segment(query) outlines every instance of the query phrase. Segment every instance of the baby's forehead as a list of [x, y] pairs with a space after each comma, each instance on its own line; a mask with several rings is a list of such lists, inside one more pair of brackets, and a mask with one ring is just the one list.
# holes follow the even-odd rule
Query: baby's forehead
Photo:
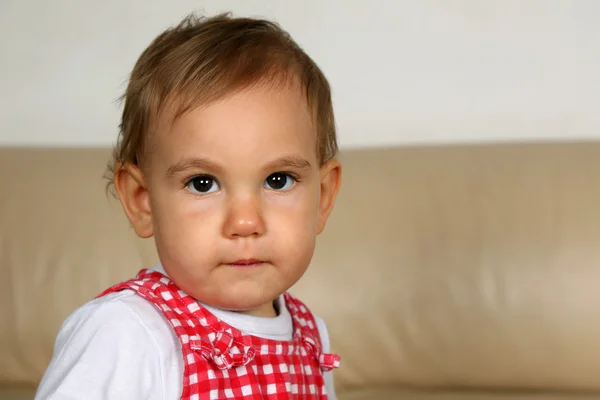
[[201, 93], [186, 93], [175, 95], [164, 101], [164, 105], [156, 114], [151, 132], [169, 132], [177, 125], [195, 118], [200, 122], [208, 120], [220, 113], [223, 119], [234, 122], [238, 119], [248, 118], [248, 114], [257, 111], [266, 111], [268, 119], [289, 124], [297, 122], [309, 122], [315, 131], [317, 126], [316, 115], [311, 108], [304, 91], [298, 83], [274, 84], [268, 83], [233, 89], [222, 93], [218, 96], [205, 96]]
[[278, 150], [287, 154], [302, 153], [305, 158], [310, 151], [310, 159], [318, 157], [316, 125], [307, 103], [300, 90], [293, 87], [254, 87], [241, 91], [233, 92], [208, 104], [201, 104], [183, 111], [174, 107], [162, 114], [161, 119], [157, 120], [149, 146], [149, 150], [160, 152], [165, 145], [168, 151], [180, 154], [188, 152], [189, 148], [208, 149], [217, 155], [234, 149], [241, 155], [248, 151], [262, 152], [267, 157], [270, 153], [264, 151], [264, 147], [270, 148], [274, 152]]

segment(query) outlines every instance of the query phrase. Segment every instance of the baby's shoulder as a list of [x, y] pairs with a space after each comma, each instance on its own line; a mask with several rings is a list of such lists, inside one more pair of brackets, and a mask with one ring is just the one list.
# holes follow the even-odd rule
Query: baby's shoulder
[[82, 393], [110, 393], [109, 398], [119, 398], [133, 387], [137, 388], [132, 398], [162, 398], [163, 393], [177, 392], [178, 387], [163, 386], [164, 382], [177, 382], [177, 379], [165, 379], [179, 376], [181, 372], [181, 356], [177, 351], [178, 343], [161, 314], [154, 306], [130, 291], [115, 292], [88, 302], [76, 310], [66, 319], [57, 335], [53, 357], [38, 390], [38, 398], [48, 398], [53, 393], [60, 393], [70, 398], [83, 398]]
[[106, 334], [108, 340], [115, 342], [126, 340], [130, 337], [134, 340], [148, 340], [157, 347], [157, 351], [165, 341], [171, 341], [171, 331], [162, 313], [152, 304], [130, 290], [124, 290], [119, 292], [114, 292], [90, 301], [77, 309], [66, 319], [62, 326], [59, 334], [72, 338], [74, 334], [81, 337], [89, 336], [102, 337]]

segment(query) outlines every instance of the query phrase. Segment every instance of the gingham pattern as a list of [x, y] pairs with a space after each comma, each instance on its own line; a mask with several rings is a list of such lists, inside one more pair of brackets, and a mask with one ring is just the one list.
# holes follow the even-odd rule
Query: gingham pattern
[[99, 296], [126, 289], [132, 290], [158, 307], [170, 323], [181, 342], [184, 365], [183, 388], [181, 399], [199, 400], [216, 399], [326, 399], [327, 395], [322, 372], [339, 366], [339, 355], [322, 353], [320, 336], [313, 315], [304, 304], [288, 293], [284, 294], [286, 303], [294, 323], [294, 333], [292, 341], [275, 341], [247, 335], [221, 321], [181, 290], [169, 279], [160, 273], [142, 269], [134, 280], [127, 281], [110, 288]]

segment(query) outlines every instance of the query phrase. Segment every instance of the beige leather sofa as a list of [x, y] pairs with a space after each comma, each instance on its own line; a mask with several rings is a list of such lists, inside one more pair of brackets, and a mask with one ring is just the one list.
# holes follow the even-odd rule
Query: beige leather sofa
[[[342, 366], [335, 375], [340, 399], [471, 400], [600, 399], [600, 143], [449, 146], [343, 152], [344, 180], [336, 209], [320, 242], [310, 271], [293, 290], [327, 321], [334, 350], [342, 356]], [[38, 150], [1, 149], [0, 160], [0, 399], [30, 399], [51, 356], [56, 332], [66, 315], [113, 283], [129, 277], [157, 260], [150, 242], [139, 241], [128, 226], [118, 203], [104, 192], [103, 169], [110, 151], [73, 149]]]

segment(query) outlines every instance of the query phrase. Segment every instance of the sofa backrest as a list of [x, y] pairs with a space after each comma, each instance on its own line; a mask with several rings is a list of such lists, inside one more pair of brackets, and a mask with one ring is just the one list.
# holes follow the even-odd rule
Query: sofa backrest
[[[325, 232], [320, 236], [311, 268], [292, 290], [327, 322], [333, 349], [342, 356], [342, 366], [335, 375], [338, 389], [376, 385], [483, 386], [514, 388], [600, 389], [600, 143], [557, 143], [420, 147], [342, 152], [343, 182], [338, 201]], [[69, 313], [114, 283], [132, 276], [140, 269], [158, 261], [151, 240], [139, 240], [129, 226], [117, 201], [107, 194], [102, 177], [109, 149], [0, 149], [0, 381], [37, 384], [51, 356], [56, 332]]]

